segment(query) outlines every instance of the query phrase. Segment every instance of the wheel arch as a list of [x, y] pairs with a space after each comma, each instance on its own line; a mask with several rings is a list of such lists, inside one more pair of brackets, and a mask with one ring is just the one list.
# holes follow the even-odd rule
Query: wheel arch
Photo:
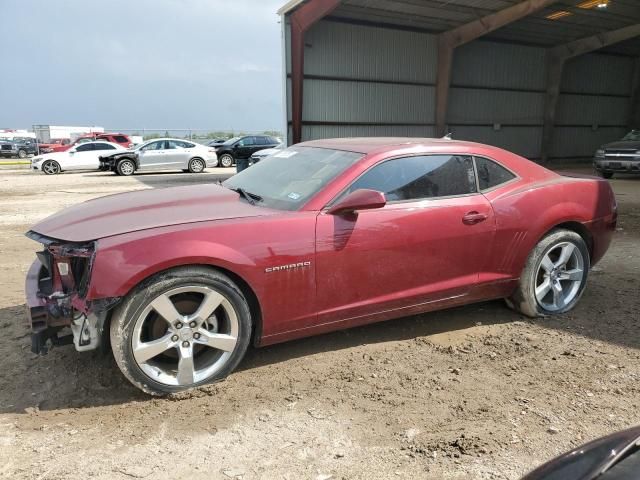
[[[143, 277], [137, 279], [135, 284], [131, 285], [121, 298], [123, 298], [130, 294], [134, 289], [148, 281], [155, 276], [174, 270], [186, 267], [201, 267], [217, 271], [229, 277], [239, 288], [247, 301], [251, 315], [252, 331], [251, 343], [256, 347], [259, 343], [262, 333], [262, 309], [257, 295], [255, 291], [248, 281], [242, 276], [236, 272], [217, 263], [189, 262], [176, 265], [147, 272]], [[109, 333], [112, 316], [115, 309], [119, 303], [110, 308], [104, 318], [101, 335], [102, 335], [102, 343], [103, 350], [108, 350], [110, 347]]]
[[587, 227], [585, 227], [583, 223], [575, 220], [567, 221], [559, 223], [548, 229], [543, 233], [537, 241], [536, 244], [554, 230], [563, 229], [571, 231], [580, 235], [585, 242], [591, 260], [593, 259], [594, 247], [594, 241], [593, 236]]

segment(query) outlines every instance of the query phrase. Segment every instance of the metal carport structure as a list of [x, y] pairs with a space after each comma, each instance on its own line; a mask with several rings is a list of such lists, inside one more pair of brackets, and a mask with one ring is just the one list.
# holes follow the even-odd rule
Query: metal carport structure
[[439, 136], [450, 131], [455, 138], [472, 140], [504, 147], [533, 159], [588, 158], [599, 145], [621, 137], [630, 127], [640, 127], [638, 107], [640, 92], [640, 0], [293, 0], [282, 7], [284, 90], [287, 140], [289, 144], [316, 138], [355, 136]]

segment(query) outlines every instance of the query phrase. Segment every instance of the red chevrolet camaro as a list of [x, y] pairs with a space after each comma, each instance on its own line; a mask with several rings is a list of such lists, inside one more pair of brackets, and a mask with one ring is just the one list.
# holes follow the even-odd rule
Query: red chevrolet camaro
[[[118, 365], [132, 383], [149, 394], [167, 394], [222, 379], [239, 364], [249, 344], [265, 345], [383, 320], [501, 297], [514, 309], [530, 317], [559, 314], [574, 308], [583, 293], [590, 267], [604, 256], [616, 226], [616, 202], [609, 184], [601, 178], [562, 176], [507, 151], [480, 144], [442, 139], [362, 138], [310, 141], [282, 150], [223, 183], [132, 192], [104, 197], [71, 207], [36, 224], [27, 235], [45, 245], [27, 275], [26, 293], [33, 333], [32, 349], [43, 353], [51, 343], [73, 343], [79, 352], [110, 345]], [[70, 327], [73, 334], [62, 336], [63, 327]]]

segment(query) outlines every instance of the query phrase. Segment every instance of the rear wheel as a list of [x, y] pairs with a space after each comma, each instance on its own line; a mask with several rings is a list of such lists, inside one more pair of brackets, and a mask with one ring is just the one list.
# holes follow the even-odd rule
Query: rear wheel
[[590, 259], [588, 249], [582, 237], [575, 232], [563, 229], [557, 229], [550, 233], [541, 240], [530, 254], [521, 276], [518, 288], [512, 297], [508, 300], [508, 304], [516, 310], [530, 317], [544, 316], [564, 313], [574, 308], [582, 295], [587, 279], [590, 266]]
[[116, 170], [119, 175], [126, 176], [132, 175], [135, 171], [135, 165], [133, 161], [129, 159], [124, 159], [119, 161], [117, 165]]
[[60, 165], [56, 161], [52, 160], [46, 160], [42, 165], [42, 170], [45, 174], [50, 175], [59, 174], [61, 171]]
[[188, 167], [188, 171], [191, 173], [199, 173], [203, 172], [205, 168], [205, 163], [203, 162], [205, 161], [200, 158], [194, 158], [189, 161]]
[[234, 162], [234, 157], [230, 154], [224, 154], [219, 158], [220, 164], [223, 167], [228, 168], [232, 166]]
[[146, 281], [130, 294], [114, 312], [110, 329], [111, 344], [116, 362], [129, 381], [145, 392], [154, 395], [165, 395], [221, 380], [233, 371], [243, 357], [248, 346], [251, 332], [251, 320], [248, 305], [239, 288], [226, 276], [212, 269], [201, 267], [181, 267], [157, 275]]

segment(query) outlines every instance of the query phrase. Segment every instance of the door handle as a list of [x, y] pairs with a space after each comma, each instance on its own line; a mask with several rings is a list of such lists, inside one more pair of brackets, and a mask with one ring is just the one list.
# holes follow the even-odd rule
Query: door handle
[[462, 219], [462, 222], [467, 225], [473, 225], [484, 221], [488, 218], [487, 214], [480, 213], [476, 211], [472, 211], [465, 214]]

